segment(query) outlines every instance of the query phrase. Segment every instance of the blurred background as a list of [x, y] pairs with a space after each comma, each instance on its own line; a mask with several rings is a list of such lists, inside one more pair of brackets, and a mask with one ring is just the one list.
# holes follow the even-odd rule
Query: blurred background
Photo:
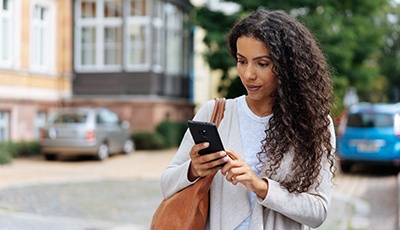
[[[40, 155], [41, 142], [52, 133], [44, 127], [53, 113], [64, 107], [101, 107], [109, 109], [118, 116], [118, 121], [128, 128], [136, 150], [162, 150], [176, 148], [186, 128], [186, 123], [203, 103], [215, 97], [235, 97], [245, 93], [235, 70], [236, 63], [229, 55], [226, 45], [226, 36], [235, 21], [244, 15], [258, 8], [283, 10], [300, 20], [313, 32], [327, 58], [334, 82], [335, 105], [332, 113], [337, 126], [352, 105], [361, 102], [394, 104], [400, 101], [400, 6], [396, 0], [314, 0], [300, 1], [296, 0], [276, 1], [260, 0], [232, 1], [210, 0], [0, 0], [0, 164], [7, 164], [20, 157]], [[387, 171], [380, 169], [378, 174], [356, 167], [352, 176], [346, 175], [339, 176], [338, 185], [344, 180], [350, 187], [358, 183], [359, 188], [372, 182], [360, 176], [366, 174], [374, 180], [383, 177], [392, 186], [386, 201], [392, 205], [388, 210], [379, 212], [386, 217], [390, 213], [390, 227], [382, 229], [398, 229], [397, 169]], [[358, 202], [352, 206], [347, 205], [354, 195], [339, 200], [338, 212], [351, 209], [353, 214], [361, 207], [361, 215], [368, 216], [346, 220], [343, 229], [377, 229], [369, 224], [369, 204]], [[343, 185], [341, 193], [350, 193]], [[376, 200], [377, 205], [385, 203], [381, 200]], [[373, 191], [371, 195], [381, 192]]]
[[335, 84], [335, 117], [340, 116], [346, 104], [344, 100], [347, 91], [351, 93], [350, 101], [387, 102], [398, 102], [400, 95], [399, 25], [398, 20], [399, 6], [393, 0], [350, 1], [331, 0], [315, 1], [267, 1], [171, 0], [1, 0], [0, 5], [0, 32], [0, 141], [28, 141], [40, 139], [40, 130], [50, 113], [58, 108], [67, 106], [108, 107], [118, 114], [122, 119], [130, 122], [132, 131], [154, 131], [163, 120], [183, 122], [192, 117], [199, 105], [216, 96], [235, 97], [245, 92], [237, 76], [234, 60], [227, 53], [225, 36], [235, 21], [243, 15], [257, 8], [281, 9], [296, 17], [310, 28], [320, 43], [328, 59]]

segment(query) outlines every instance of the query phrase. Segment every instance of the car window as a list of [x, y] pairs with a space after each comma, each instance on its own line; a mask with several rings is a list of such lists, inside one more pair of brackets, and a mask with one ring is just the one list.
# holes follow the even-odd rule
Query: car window
[[105, 110], [101, 110], [103, 111], [100, 111], [97, 117], [97, 119], [98, 123], [103, 124], [118, 124], [119, 119], [117, 114], [113, 112]]
[[389, 114], [379, 113], [357, 113], [349, 115], [347, 125], [349, 127], [356, 127], [360, 128], [365, 127], [363, 128], [380, 127], [388, 127], [393, 126], [393, 115]]
[[55, 114], [49, 118], [49, 122], [52, 123], [85, 123], [87, 119], [87, 114]]

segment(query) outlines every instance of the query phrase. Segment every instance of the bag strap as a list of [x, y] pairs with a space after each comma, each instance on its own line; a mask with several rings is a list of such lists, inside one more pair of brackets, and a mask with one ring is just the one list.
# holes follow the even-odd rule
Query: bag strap
[[225, 108], [226, 100], [225, 98], [215, 98], [215, 103], [213, 113], [211, 117], [211, 118], [210, 122], [215, 124], [218, 129], [218, 127], [219, 125], [222, 119], [223, 119], [224, 113]]

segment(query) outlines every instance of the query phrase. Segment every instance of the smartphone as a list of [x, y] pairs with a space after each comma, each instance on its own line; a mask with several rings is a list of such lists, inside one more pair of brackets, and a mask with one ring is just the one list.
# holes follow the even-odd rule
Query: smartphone
[[212, 153], [225, 150], [224, 149], [224, 148], [217, 129], [215, 125], [215, 124], [208, 122], [196, 121], [188, 120], [188, 122], [187, 123], [192, 136], [195, 143], [198, 144], [203, 142], [207, 142], [209, 143], [209, 147], [205, 149], [200, 150], [199, 153], [201, 155]]

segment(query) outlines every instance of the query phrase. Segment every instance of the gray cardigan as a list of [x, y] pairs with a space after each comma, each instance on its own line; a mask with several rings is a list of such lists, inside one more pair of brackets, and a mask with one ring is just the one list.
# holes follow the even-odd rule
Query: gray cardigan
[[[300, 193], [290, 193], [284, 188], [280, 186], [278, 182], [291, 175], [290, 166], [293, 158], [290, 152], [283, 160], [276, 176], [269, 178], [262, 174], [261, 176], [267, 179], [269, 184], [269, 191], [264, 201], [258, 197], [254, 205], [250, 229], [258, 230], [263, 229], [273, 230], [306, 229], [315, 228], [321, 225], [326, 218], [333, 190], [332, 174], [329, 170], [329, 164], [326, 162], [322, 163], [322, 169], [320, 173], [321, 183], [317, 190], [313, 186], [308, 192]], [[210, 211], [208, 220], [207, 229], [215, 230], [219, 229], [234, 230], [250, 213], [250, 202], [247, 193], [247, 189], [241, 184], [233, 185], [226, 180], [221, 173], [217, 173], [213, 181], [210, 192]], [[164, 199], [170, 197], [180, 190], [194, 183], [189, 181], [187, 177], [190, 160], [189, 152], [194, 143], [190, 134], [187, 130], [176, 154], [161, 176], [161, 188]], [[242, 157], [242, 143], [239, 128], [236, 99], [231, 99], [227, 101], [224, 117], [219, 127], [220, 135], [225, 148], [233, 151]], [[194, 119], [201, 121], [209, 121], [214, 107], [214, 100], [210, 100], [199, 110]], [[331, 144], [335, 149], [335, 136], [333, 123], [331, 119], [331, 124], [329, 128], [332, 137]]]

